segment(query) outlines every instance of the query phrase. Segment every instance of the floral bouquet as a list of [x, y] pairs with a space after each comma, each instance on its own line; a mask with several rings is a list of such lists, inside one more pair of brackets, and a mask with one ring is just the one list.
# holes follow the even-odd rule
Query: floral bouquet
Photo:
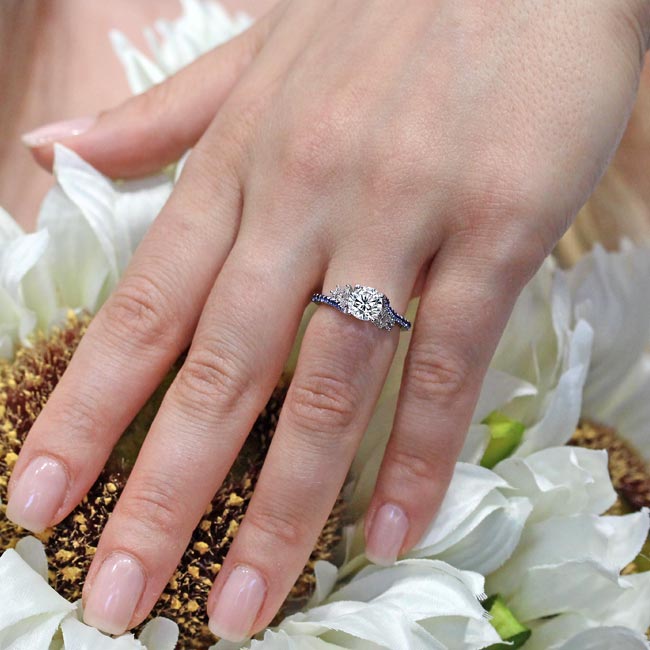
[[[650, 547], [648, 543], [650, 486], [650, 251], [623, 242], [618, 252], [608, 253], [598, 246], [570, 270], [561, 270], [550, 258], [521, 294], [488, 372], [461, 457], [441, 509], [416, 548], [389, 568], [371, 565], [364, 555], [361, 517], [369, 499], [390, 430], [408, 335], [403, 336], [401, 347], [348, 482], [304, 570], [272, 628], [242, 645], [219, 641], [212, 648], [223, 650], [243, 647], [259, 650], [415, 650], [523, 648], [527, 650], [640, 650], [650, 648], [646, 635], [650, 622]], [[27, 235], [0, 209], [0, 501], [5, 502], [8, 479], [27, 432], [64, 371], [89, 322], [118, 281], [138, 243], [172, 191], [181, 164], [141, 181], [112, 182], [67, 149], [55, 148], [55, 185], [42, 204], [37, 231]], [[291, 372], [291, 365], [255, 424], [239, 458], [199, 524], [177, 570], [148, 621], [133, 634], [112, 638], [82, 623], [81, 585], [104, 524], [118, 499], [167, 386], [182, 363], [182, 358], [125, 432], [103, 472], [81, 505], [58, 526], [32, 538], [0, 514], [0, 649], [101, 650], [207, 648], [213, 643], [204, 615], [207, 595], [245, 512], [273, 434]], [[119, 32], [110, 35], [133, 90], [138, 94], [251, 24], [245, 15], [229, 16], [220, 6], [199, 0], [185, 0], [179, 21], [158, 23], [148, 36], [154, 59], [139, 52]]]

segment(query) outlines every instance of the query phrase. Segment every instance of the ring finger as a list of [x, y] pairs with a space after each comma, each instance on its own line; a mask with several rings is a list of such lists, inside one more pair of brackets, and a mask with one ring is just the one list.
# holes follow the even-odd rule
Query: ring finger
[[[217, 635], [230, 640], [240, 640], [269, 624], [307, 561], [317, 538], [337, 498], [360, 440], [367, 426], [397, 345], [397, 327], [390, 333], [323, 306], [313, 316], [303, 340], [300, 358], [266, 461], [249, 508], [211, 594], [208, 606], [211, 630]], [[395, 306], [398, 311], [406, 306], [419, 269], [402, 269], [394, 274], [387, 274], [388, 269], [376, 271], [361, 270], [357, 258], [334, 260], [325, 278], [325, 289], [341, 284], [367, 281], [397, 299]]]

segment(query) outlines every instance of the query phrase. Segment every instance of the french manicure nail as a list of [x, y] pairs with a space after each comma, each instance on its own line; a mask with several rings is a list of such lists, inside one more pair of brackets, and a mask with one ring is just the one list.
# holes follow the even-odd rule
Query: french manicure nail
[[126, 632], [145, 587], [145, 576], [144, 571], [139, 562], [130, 556], [119, 552], [110, 555], [105, 559], [98, 572], [91, 587], [90, 596], [85, 604], [83, 617], [85, 623], [104, 632], [117, 635]]
[[50, 144], [69, 137], [80, 135], [90, 129], [96, 123], [96, 117], [88, 116], [69, 120], [56, 122], [45, 125], [22, 135], [22, 142], [28, 147], [35, 148]]
[[403, 510], [398, 506], [388, 503], [381, 506], [376, 512], [371, 523], [366, 548], [366, 556], [373, 562], [380, 565], [389, 565], [395, 562], [401, 550], [409, 528], [409, 521]]
[[14, 486], [6, 508], [6, 516], [16, 524], [28, 530], [38, 533], [44, 530], [53, 523], [54, 517], [62, 505], [65, 497], [68, 485], [68, 480], [64, 469], [58, 461], [47, 457], [38, 457], [31, 461]]
[[240, 564], [233, 569], [219, 595], [209, 620], [209, 627], [213, 634], [228, 641], [237, 642], [245, 640], [250, 634], [266, 595], [267, 587], [265, 580], [257, 570]]

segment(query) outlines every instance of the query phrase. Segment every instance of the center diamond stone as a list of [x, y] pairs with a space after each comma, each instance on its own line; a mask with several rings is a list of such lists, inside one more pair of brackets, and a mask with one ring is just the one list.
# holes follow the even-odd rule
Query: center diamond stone
[[358, 286], [352, 290], [349, 296], [347, 307], [348, 313], [361, 320], [368, 321], [373, 321], [379, 318], [383, 309], [383, 294], [370, 287]]

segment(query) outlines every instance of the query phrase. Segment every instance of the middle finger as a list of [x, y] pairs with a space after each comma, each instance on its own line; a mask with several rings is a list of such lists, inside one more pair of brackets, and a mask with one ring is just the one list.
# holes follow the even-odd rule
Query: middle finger
[[[250, 504], [209, 600], [210, 628], [217, 635], [236, 642], [270, 623], [306, 562], [340, 491], [360, 439], [368, 424], [398, 342], [397, 326], [391, 333], [342, 314], [327, 306], [321, 306], [310, 322], [302, 346], [302, 351], [272, 443]], [[396, 308], [406, 307], [418, 269], [399, 269], [388, 275], [386, 269], [373, 272], [360, 268], [359, 258], [334, 260], [325, 280], [326, 289], [358, 279], [367, 279], [398, 299]]]

